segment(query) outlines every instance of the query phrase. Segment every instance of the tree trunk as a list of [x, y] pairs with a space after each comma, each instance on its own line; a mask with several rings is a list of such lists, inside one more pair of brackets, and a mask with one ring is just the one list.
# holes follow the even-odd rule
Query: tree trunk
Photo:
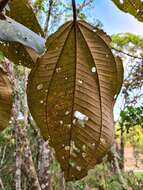
[[121, 127], [120, 134], [120, 154], [121, 158], [120, 167], [121, 170], [124, 170], [124, 128], [123, 124], [120, 124], [120, 129]]
[[112, 162], [114, 169], [115, 172], [118, 177], [118, 179], [122, 186], [123, 190], [128, 190], [128, 186], [126, 181], [122, 175], [122, 174], [119, 164], [118, 158], [119, 158], [118, 154], [116, 150], [116, 143], [115, 140], [111, 151], [110, 150], [110, 154]]
[[20, 135], [19, 131], [19, 127], [16, 123], [15, 130], [16, 145], [16, 165], [15, 180], [16, 190], [22, 190], [21, 185], [21, 167], [22, 163], [21, 150]]
[[39, 163], [39, 177], [42, 190], [51, 190], [52, 188], [51, 181], [51, 177], [50, 166], [52, 161], [51, 148], [49, 146], [48, 141], [44, 142], [44, 140], [42, 146], [41, 144], [42, 148], [40, 154], [40, 159], [41, 159]]
[[59, 183], [59, 190], [66, 190], [65, 186], [65, 182], [64, 175], [61, 171], [60, 175], [61, 173]]
[[15, 76], [14, 73], [13, 69], [11, 65], [8, 66], [11, 67], [11, 77], [13, 78], [12, 82], [13, 81], [14, 100], [13, 113], [13, 123], [15, 127], [14, 128], [16, 143], [16, 164], [15, 181], [15, 186], [16, 190], [22, 190], [21, 185], [21, 173], [22, 157], [21, 151], [22, 147], [22, 144], [20, 134], [20, 127], [18, 119], [19, 114], [20, 110], [20, 101], [17, 91], [18, 93], [18, 87], [19, 89], [18, 82], [18, 81]]
[[27, 85], [28, 73], [27, 69], [25, 69], [25, 86], [24, 103], [24, 127], [21, 131], [22, 138], [23, 142], [24, 156], [23, 164], [23, 168], [25, 168], [25, 171], [29, 181], [30, 182], [31, 190], [41, 190], [41, 189], [37, 175], [33, 160], [32, 155], [31, 148], [30, 150], [30, 145], [29, 141], [27, 137], [28, 118], [28, 112], [29, 114], [28, 109], [27, 100], [26, 89]]
[[25, 169], [23, 170], [26, 176], [28, 181], [29, 181], [31, 190], [41, 190], [37, 175], [32, 157], [32, 155], [28, 138], [27, 137], [28, 116], [28, 110], [27, 101], [26, 88], [27, 84], [28, 72], [26, 68], [25, 71], [24, 79], [25, 85], [24, 100], [23, 105], [24, 103], [24, 128], [20, 127], [21, 123], [19, 121], [20, 107], [21, 103], [21, 99], [19, 96], [19, 82], [16, 75], [15, 74], [11, 63], [7, 62], [5, 66], [11, 78], [11, 80], [13, 83], [14, 98], [15, 102], [14, 101], [13, 116], [13, 121], [15, 128], [16, 147], [16, 171], [15, 178], [16, 186], [16, 190], [22, 190], [22, 186], [21, 185], [22, 181], [21, 176], [21, 169]]

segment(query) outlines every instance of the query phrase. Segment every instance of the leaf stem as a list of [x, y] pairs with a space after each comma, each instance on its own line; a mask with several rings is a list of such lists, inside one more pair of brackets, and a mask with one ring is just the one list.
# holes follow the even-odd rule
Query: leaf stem
[[73, 17], [74, 23], [77, 19], [77, 13], [76, 8], [76, 4], [75, 0], [72, 0], [72, 4], [73, 12]]

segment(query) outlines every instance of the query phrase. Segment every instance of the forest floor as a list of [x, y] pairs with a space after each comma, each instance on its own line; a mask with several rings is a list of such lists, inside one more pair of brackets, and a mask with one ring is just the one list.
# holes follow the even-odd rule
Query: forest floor
[[[143, 157], [142, 155], [138, 153], [134, 153], [133, 148], [131, 147], [126, 147], [125, 150], [125, 170], [128, 171], [133, 170], [135, 172], [143, 172]], [[137, 166], [136, 163], [136, 159], [137, 161]]]

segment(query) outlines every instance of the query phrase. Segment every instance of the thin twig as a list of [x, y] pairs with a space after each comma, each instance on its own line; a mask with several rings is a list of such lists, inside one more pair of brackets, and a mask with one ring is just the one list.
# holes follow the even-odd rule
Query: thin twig
[[45, 37], [46, 39], [48, 35], [49, 23], [52, 11], [53, 1], [54, 0], [49, 0], [49, 8], [47, 16], [45, 23], [44, 30]]
[[81, 10], [87, 6], [92, 2], [92, 0], [86, 1], [88, 0], [84, 0], [82, 4], [79, 6], [79, 10]]
[[76, 21], [77, 19], [77, 15], [76, 4], [75, 0], [72, 0], [72, 4], [73, 12], [73, 20]]
[[3, 165], [6, 153], [6, 150], [8, 145], [7, 143], [4, 147], [2, 157], [0, 164], [1, 162], [1, 165]]
[[5, 189], [2, 179], [0, 177], [0, 188], [3, 188], [0, 190], [5, 190]]
[[110, 47], [113, 48], [111, 49], [121, 53], [133, 58], [143, 60], [143, 58], [138, 56], [135, 56], [125, 52], [114, 47]]

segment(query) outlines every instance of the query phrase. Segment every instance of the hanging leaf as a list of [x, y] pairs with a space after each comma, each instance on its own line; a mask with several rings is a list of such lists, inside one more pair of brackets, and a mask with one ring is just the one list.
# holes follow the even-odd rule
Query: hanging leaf
[[[34, 62], [31, 57], [28, 53], [32, 49], [38, 53], [36, 54], [41, 54], [44, 52], [45, 44], [45, 40], [41, 37], [39, 36], [35, 33], [24, 26], [16, 22], [10, 18], [6, 16], [6, 20], [0, 20], [0, 29], [1, 27], [0, 34], [0, 40], [4, 42], [3, 44], [1, 41], [0, 48], [0, 49], [4, 54], [7, 57], [12, 61], [17, 64], [21, 64], [28, 67], [32, 67], [34, 63]], [[26, 47], [28, 48], [30, 49], [26, 49]]]
[[12, 91], [10, 83], [7, 77], [7, 75], [0, 66], [0, 131], [7, 127], [7, 126], [9, 122], [10, 116], [11, 118], [12, 102]]
[[112, 0], [116, 5], [119, 9], [125, 12], [129, 13], [134, 16], [140, 21], [143, 22], [143, 1], [141, 0]]
[[[20, 1], [18, 0], [14, 0], [9, 2], [9, 11], [7, 11], [7, 15], [8, 15], [15, 20], [20, 23], [24, 25], [29, 29], [30, 29], [40, 35], [39, 37], [37, 34], [38, 38], [36, 39], [29, 39], [31, 40], [25, 43], [25, 39], [19, 34], [21, 34], [23, 29], [20, 27], [23, 26], [16, 23], [16, 22], [12, 20], [7, 17], [7, 21], [1, 22], [1, 20], [0, 26], [6, 25], [2, 32], [3, 33], [7, 35], [4, 38], [2, 35], [2, 39], [8, 41], [15, 41], [10, 43], [9, 42], [3, 43], [0, 44], [0, 49], [8, 59], [17, 64], [21, 64], [28, 67], [32, 67], [35, 62], [40, 54], [43, 53], [44, 49], [44, 39], [40, 37], [40, 36], [44, 36], [44, 32], [43, 32], [31, 7], [28, 2], [28, 0], [24, 0]], [[27, 48], [20, 44], [21, 43], [28, 47], [30, 46], [31, 47]], [[32, 31], [31, 33], [32, 35], [36, 36]], [[24, 36], [27, 35], [27, 30]], [[31, 49], [32, 48], [36, 51], [31, 51], [33, 50]], [[15, 43], [16, 40], [16, 42], [21, 42], [19, 43]]]
[[31, 30], [40, 35], [44, 37], [44, 33], [39, 23], [38, 22], [38, 21], [32, 8], [29, 2], [29, 0], [12, 0], [11, 2], [10, 0], [9, 6], [10, 10], [7, 13], [7, 15], [16, 21], [22, 24]]
[[119, 74], [115, 59], [109, 47], [109, 37], [107, 37], [103, 31], [93, 31], [90, 25], [81, 21], [79, 22], [69, 22], [65, 24], [54, 34], [49, 38], [46, 44], [48, 50], [43, 57], [42, 56], [30, 74], [29, 79], [27, 92], [28, 96], [28, 102], [31, 113], [41, 131], [41, 132], [45, 139], [51, 138], [50, 139], [51, 146], [55, 149], [57, 158], [61, 165], [61, 167], [65, 174], [66, 181], [82, 179], [80, 178], [86, 176], [89, 169], [94, 167], [96, 163], [99, 163], [108, 150], [112, 143], [114, 137], [113, 116], [113, 108], [114, 96], [116, 95], [119, 81], [118, 75], [119, 76], [123, 75]]
[[124, 77], [124, 70], [121, 58], [118, 56], [115, 58], [117, 70], [117, 95], [116, 93], [117, 97], [120, 92], [122, 85]]

